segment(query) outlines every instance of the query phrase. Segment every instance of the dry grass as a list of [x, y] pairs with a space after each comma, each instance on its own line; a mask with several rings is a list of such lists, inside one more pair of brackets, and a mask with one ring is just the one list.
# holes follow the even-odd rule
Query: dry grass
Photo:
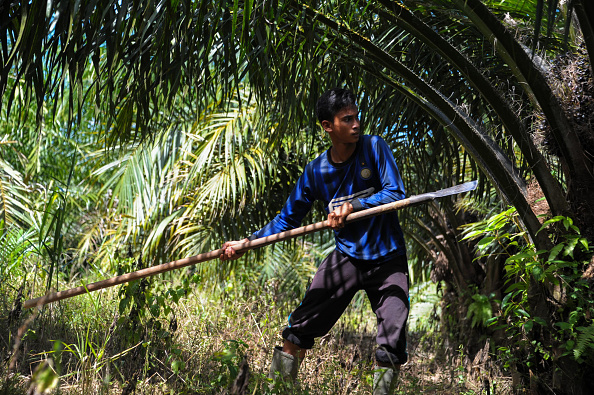
[[[39, 331], [44, 325], [43, 338], [28, 336], [24, 338], [16, 370], [8, 377], [4, 372], [0, 377], [4, 382], [4, 393], [25, 393], [39, 384], [39, 377], [33, 372], [45, 360], [58, 360], [50, 339], [59, 339], [65, 344], [82, 346], [81, 339], [87, 337], [95, 352], [89, 347], [78, 355], [62, 350], [59, 385], [48, 393], [73, 394], [87, 393], [106, 394], [226, 394], [235, 377], [237, 368], [245, 354], [250, 372], [247, 394], [270, 394], [266, 377], [273, 347], [282, 341], [280, 334], [292, 303], [276, 304], [272, 295], [246, 297], [236, 294], [191, 293], [174, 306], [175, 320], [171, 316], [144, 320], [142, 330], [145, 337], [137, 344], [127, 344], [117, 312], [118, 301], [115, 292], [103, 294], [98, 300], [101, 313], [94, 311], [92, 305], [74, 299], [36, 319], [29, 329]], [[373, 370], [375, 319], [366, 302], [361, 298], [358, 303], [354, 303], [329, 334], [318, 341], [301, 366], [296, 388], [285, 388], [285, 393], [304, 394], [370, 394]], [[485, 364], [473, 367], [464, 355], [448, 349], [439, 334], [413, 333], [409, 336], [410, 362], [403, 367], [398, 394], [485, 394], [484, 382], [487, 378], [490, 389], [496, 384], [497, 394], [508, 393], [509, 381], [503, 377], [495, 379]]]

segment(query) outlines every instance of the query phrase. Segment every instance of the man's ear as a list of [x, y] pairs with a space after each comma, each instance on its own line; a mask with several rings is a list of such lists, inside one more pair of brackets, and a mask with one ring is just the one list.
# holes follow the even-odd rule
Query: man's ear
[[330, 121], [326, 120], [323, 120], [321, 123], [321, 125], [324, 130], [325, 131], [329, 133], [333, 131], [333, 125]]

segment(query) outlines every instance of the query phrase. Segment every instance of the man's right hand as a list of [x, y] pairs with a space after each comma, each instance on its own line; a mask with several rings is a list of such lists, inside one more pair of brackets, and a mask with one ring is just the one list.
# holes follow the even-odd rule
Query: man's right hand
[[244, 255], [245, 252], [238, 253], [234, 250], [233, 246], [241, 244], [250, 241], [246, 238], [238, 241], [228, 241], [223, 244], [222, 248], [223, 252], [220, 256], [220, 260], [223, 261], [230, 260], [234, 260], [239, 258]]

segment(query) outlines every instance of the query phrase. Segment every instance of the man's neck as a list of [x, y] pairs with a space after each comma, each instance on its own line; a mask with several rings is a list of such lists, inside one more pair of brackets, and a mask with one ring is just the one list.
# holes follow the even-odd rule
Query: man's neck
[[348, 160], [354, 152], [356, 148], [356, 143], [348, 144], [339, 144], [332, 145], [330, 152], [331, 158], [334, 163], [342, 163]]

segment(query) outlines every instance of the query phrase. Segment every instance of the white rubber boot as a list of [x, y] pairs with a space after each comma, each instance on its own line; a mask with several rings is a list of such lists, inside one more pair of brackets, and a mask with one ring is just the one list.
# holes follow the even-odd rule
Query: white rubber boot
[[292, 355], [282, 351], [282, 347], [277, 346], [274, 350], [269, 376], [268, 377], [274, 380], [278, 380], [279, 379], [284, 380], [288, 378], [294, 382], [297, 376], [298, 371], [299, 367], [299, 362], [298, 358]]
[[385, 367], [376, 367], [374, 375], [373, 388], [373, 395], [392, 395], [396, 386], [398, 379], [399, 374], [399, 370], [394, 369]]

